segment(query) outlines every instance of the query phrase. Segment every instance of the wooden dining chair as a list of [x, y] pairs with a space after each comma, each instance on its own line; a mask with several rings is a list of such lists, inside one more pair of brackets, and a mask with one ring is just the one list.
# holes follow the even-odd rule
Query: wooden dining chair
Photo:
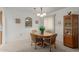
[[31, 37], [31, 47], [34, 43], [35, 47], [36, 50], [37, 48], [36, 47], [38, 43], [42, 43], [42, 40], [40, 39], [41, 38], [36, 35], [32, 33], [30, 33]]
[[57, 34], [52, 35], [50, 37], [46, 38], [45, 37], [44, 43], [48, 45], [50, 49], [50, 53], [51, 52], [51, 48], [54, 47], [56, 50], [56, 38]]

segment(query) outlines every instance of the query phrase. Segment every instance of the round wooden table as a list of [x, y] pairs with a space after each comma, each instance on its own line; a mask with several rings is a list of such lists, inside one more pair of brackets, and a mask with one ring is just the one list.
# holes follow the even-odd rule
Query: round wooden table
[[56, 33], [52, 33], [44, 32], [44, 34], [43, 34], [36, 32], [31, 33], [42, 39], [42, 45], [44, 48], [44, 41], [45, 39], [43, 38], [47, 38], [55, 34]]
[[45, 33], [43, 34], [36, 32], [31, 33], [33, 34], [43, 38], [50, 36], [56, 34], [54, 33], [43, 32]]

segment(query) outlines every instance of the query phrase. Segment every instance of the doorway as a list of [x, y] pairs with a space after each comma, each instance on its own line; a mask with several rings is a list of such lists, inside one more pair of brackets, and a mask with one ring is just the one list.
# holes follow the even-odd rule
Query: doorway
[[2, 44], [2, 11], [0, 11], [0, 44]]

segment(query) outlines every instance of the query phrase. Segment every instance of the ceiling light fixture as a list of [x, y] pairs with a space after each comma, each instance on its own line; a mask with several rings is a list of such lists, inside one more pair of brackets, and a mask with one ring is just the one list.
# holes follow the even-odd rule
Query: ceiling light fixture
[[40, 17], [43, 17], [47, 15], [45, 14], [47, 13], [43, 12], [43, 8], [42, 7], [40, 8], [41, 12], [39, 14], [36, 9], [35, 7], [34, 10], [36, 11], [36, 15]]

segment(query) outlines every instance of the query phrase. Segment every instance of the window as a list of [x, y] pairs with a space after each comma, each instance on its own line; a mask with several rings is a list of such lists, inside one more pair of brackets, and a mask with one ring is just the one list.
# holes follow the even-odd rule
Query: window
[[44, 25], [46, 30], [49, 30], [54, 32], [54, 16], [47, 16], [49, 17], [45, 17], [44, 20]]

